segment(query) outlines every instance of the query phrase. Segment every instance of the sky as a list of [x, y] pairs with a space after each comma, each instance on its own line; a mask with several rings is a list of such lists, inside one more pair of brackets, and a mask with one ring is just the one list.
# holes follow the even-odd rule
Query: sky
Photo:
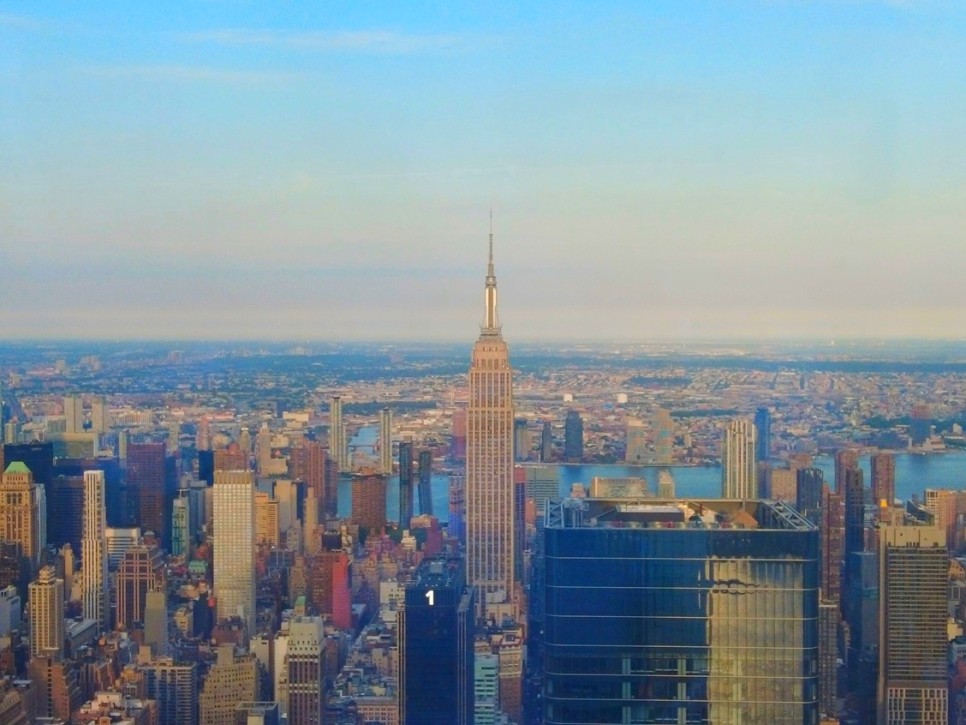
[[9, 2], [0, 7], [0, 338], [77, 338], [474, 340], [481, 319], [491, 209], [502, 326], [508, 342], [738, 338], [966, 337], [966, 6], [959, 2], [827, 0], [501, 3], [238, 2]]

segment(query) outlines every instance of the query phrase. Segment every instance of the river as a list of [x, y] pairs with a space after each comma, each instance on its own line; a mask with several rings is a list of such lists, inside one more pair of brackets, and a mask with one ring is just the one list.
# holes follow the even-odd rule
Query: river
[[[896, 496], [903, 501], [911, 499], [915, 495], [921, 499], [925, 488], [966, 489], [966, 451], [951, 451], [943, 453], [920, 455], [901, 453], [896, 455]], [[594, 477], [646, 477], [651, 491], [656, 491], [659, 467], [650, 466], [578, 464], [554, 464], [558, 471], [560, 492], [562, 496], [568, 495], [574, 482], [588, 486]], [[714, 467], [673, 466], [669, 469], [675, 482], [676, 494], [681, 497], [712, 498], [720, 495], [721, 469]], [[448, 521], [449, 489], [449, 475], [435, 472], [432, 477], [432, 494], [434, 513], [442, 523]], [[399, 509], [399, 476], [392, 476], [387, 483], [387, 516], [389, 520], [397, 520]], [[342, 476], [339, 485], [338, 513], [342, 518], [351, 515], [351, 482], [348, 476]], [[371, 447], [378, 432], [376, 426], [367, 426], [360, 429], [349, 444], [361, 447]], [[826, 455], [815, 458], [815, 465], [823, 471], [830, 485], [834, 480], [834, 460]], [[870, 461], [868, 455], [861, 460], [866, 486], [870, 483]], [[414, 490], [414, 504], [418, 514], [418, 498]]]

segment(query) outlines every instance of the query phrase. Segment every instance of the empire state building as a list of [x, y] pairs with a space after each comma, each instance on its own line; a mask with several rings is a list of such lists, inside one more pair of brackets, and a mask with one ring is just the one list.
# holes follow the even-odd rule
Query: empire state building
[[470, 584], [476, 588], [480, 608], [510, 601], [513, 590], [514, 565], [513, 422], [512, 376], [507, 345], [503, 339], [497, 313], [497, 288], [493, 262], [493, 239], [491, 231], [489, 242], [489, 261], [485, 285], [485, 314], [479, 338], [473, 347], [469, 379], [469, 401], [467, 413], [466, 473], [465, 477], [467, 577]]

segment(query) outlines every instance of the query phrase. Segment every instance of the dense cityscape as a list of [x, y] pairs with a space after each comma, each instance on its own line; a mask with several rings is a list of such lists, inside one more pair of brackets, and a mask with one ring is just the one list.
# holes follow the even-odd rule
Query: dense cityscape
[[0, 596], [0, 725], [776, 725], [966, 725], [966, 338], [962, 272], [966, 267], [966, 4], [936, 0], [492, 2], [350, 2], [5, 0], [0, 11]]
[[966, 458], [966, 365], [959, 345], [890, 343], [525, 346], [511, 358], [500, 326], [491, 236], [482, 325], [467, 368], [465, 347], [369, 344], [7, 343], [2, 350], [3, 454], [0, 561], [0, 721], [7, 723], [325, 723], [329, 724], [679, 722], [959, 722], [966, 714], [966, 559], [961, 559], [966, 501], [960, 490]]

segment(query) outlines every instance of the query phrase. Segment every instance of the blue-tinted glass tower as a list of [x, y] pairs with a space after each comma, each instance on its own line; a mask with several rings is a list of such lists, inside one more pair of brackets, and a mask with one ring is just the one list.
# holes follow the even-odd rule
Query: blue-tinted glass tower
[[548, 505], [535, 611], [540, 612], [542, 641], [532, 648], [540, 654], [540, 697], [543, 723], [814, 723], [818, 716], [818, 604], [819, 538], [817, 529], [791, 507], [781, 502], [727, 500], [683, 501], [655, 499], [644, 503], [627, 499], [577, 499]]
[[405, 593], [405, 607], [401, 615], [399, 638], [402, 646], [400, 655], [401, 707], [402, 722], [408, 725], [472, 725], [474, 705], [474, 590], [466, 585], [464, 564], [461, 559], [435, 559], [422, 562]]
[[769, 409], [763, 407], [757, 409], [755, 416], [754, 423], [757, 430], [757, 444], [756, 457], [758, 461], [768, 461], [771, 457], [771, 414]]

